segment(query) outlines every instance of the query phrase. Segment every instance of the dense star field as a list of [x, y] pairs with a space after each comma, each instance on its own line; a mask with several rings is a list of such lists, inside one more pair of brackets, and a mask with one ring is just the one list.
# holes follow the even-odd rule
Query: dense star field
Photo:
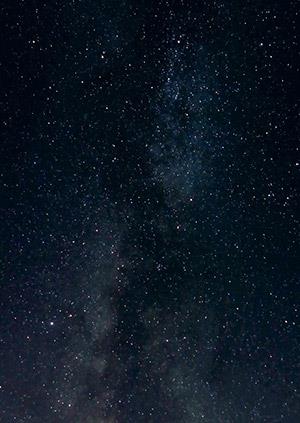
[[1, 4], [1, 220], [0, 351], [0, 423], [297, 423], [300, 415], [299, 334], [299, 277], [297, 188], [299, 169], [298, 75], [297, 1], [93, 0], [5, 1]]

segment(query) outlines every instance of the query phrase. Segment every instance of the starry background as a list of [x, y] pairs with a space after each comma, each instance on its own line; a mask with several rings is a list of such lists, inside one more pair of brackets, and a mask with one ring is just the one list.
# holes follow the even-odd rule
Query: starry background
[[78, 0], [4, 1], [1, 7], [1, 232], [0, 341], [0, 421], [44, 423], [172, 423], [219, 423], [274, 422], [295, 423], [299, 421], [298, 324], [299, 314], [297, 248], [298, 221], [296, 202], [299, 122], [297, 118], [298, 44], [296, 36], [297, 1], [218, 1]]

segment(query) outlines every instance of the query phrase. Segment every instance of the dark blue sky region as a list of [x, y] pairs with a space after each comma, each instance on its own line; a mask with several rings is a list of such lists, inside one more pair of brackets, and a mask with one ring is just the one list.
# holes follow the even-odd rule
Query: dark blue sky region
[[0, 353], [0, 422], [7, 423], [286, 423], [299, 422], [299, 312], [298, 221], [297, 197], [299, 162], [297, 138], [299, 134], [297, 83], [299, 74], [296, 1], [108, 1], [85, 0], [36, 2], [4, 1], [2, 8], [1, 77], [1, 218]]

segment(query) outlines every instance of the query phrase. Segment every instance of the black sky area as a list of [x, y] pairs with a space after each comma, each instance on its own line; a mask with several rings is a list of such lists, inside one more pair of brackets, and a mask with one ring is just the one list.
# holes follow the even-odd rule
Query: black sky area
[[128, 0], [5, 1], [1, 4], [1, 102], [0, 182], [1, 186], [0, 385], [0, 422], [7, 423], [295, 423], [299, 421], [299, 224], [298, 203], [299, 165], [299, 55], [297, 31], [298, 2], [294, 1], [134, 1]]

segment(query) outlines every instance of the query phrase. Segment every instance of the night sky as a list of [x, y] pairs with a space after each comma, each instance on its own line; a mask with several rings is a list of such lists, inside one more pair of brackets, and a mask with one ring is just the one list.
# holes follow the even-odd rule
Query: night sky
[[1, 235], [0, 336], [0, 423], [297, 423], [300, 415], [299, 332], [299, 268], [297, 191], [299, 168], [297, 139], [299, 135], [298, 106], [299, 80], [296, 1], [205, 0], [80, 0], [3, 0], [1, 7]]

